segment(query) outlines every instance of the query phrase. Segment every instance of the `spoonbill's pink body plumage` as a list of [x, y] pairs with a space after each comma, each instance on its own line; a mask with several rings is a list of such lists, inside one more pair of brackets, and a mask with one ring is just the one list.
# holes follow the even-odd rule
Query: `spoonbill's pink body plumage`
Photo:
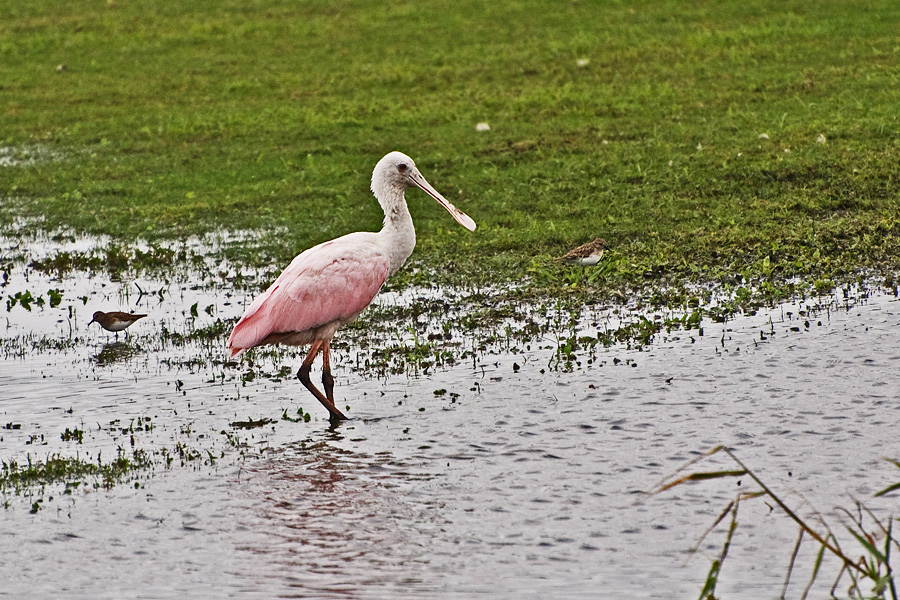
[[[333, 381], [330, 371], [329, 343], [339, 327], [355, 320], [374, 298], [388, 277], [397, 271], [412, 252], [415, 245], [415, 233], [404, 195], [405, 189], [410, 186], [419, 187], [446, 208], [457, 221], [469, 230], [475, 230], [475, 222], [451, 204], [427, 183], [408, 156], [392, 151], [376, 165], [372, 179], [372, 190], [386, 214], [381, 232], [356, 232], [321, 244], [299, 254], [269, 288], [250, 304], [229, 337], [228, 348], [232, 357], [239, 356], [251, 348], [269, 344], [312, 345], [297, 376], [304, 385], [329, 411], [332, 419], [347, 418], [334, 406]], [[322, 394], [308, 379], [311, 366], [320, 348], [323, 352], [323, 382], [326, 394]]]
[[330, 340], [339, 327], [354, 320], [374, 298], [389, 275], [389, 261], [374, 244], [366, 241], [365, 236], [376, 234], [354, 233], [313, 247], [298, 255], [264, 293], [257, 297], [247, 309], [232, 333], [228, 343], [232, 356], [237, 356], [253, 347], [274, 343], [306, 346], [316, 340]]

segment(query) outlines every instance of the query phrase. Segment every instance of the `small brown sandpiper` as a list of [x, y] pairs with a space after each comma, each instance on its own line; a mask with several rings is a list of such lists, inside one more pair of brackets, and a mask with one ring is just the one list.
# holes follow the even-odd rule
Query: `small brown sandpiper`
[[576, 248], [557, 260], [562, 262], [584, 266], [593, 266], [599, 263], [605, 250], [609, 247], [606, 241], [600, 237], [592, 241]]
[[96, 311], [93, 315], [92, 319], [87, 325], [96, 322], [105, 330], [118, 334], [118, 332], [126, 329], [139, 319], [148, 316], [145, 314], [137, 314], [121, 312], [113, 312], [105, 313], [101, 311]]

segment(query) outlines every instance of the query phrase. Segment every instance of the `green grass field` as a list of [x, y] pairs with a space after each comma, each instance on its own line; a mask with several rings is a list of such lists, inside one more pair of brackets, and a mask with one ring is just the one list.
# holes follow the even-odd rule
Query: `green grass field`
[[[146, 0], [30, 0], [0, 3], [0, 143], [9, 157], [42, 150], [53, 159], [0, 168], [0, 219], [41, 216], [40, 227], [109, 234], [120, 239], [187, 236], [219, 228], [261, 230], [259, 261], [285, 261], [305, 247], [347, 232], [380, 227], [380, 209], [367, 190], [371, 168], [390, 149], [408, 152], [432, 184], [480, 224], [475, 234], [467, 233], [421, 192], [408, 194], [420, 241], [414, 258], [422, 268], [451, 264], [433, 276], [450, 283], [520, 280], [530, 275], [538, 288], [550, 292], [568, 281], [623, 287], [646, 281], [732, 281], [735, 274], [762, 282], [800, 274], [808, 281], [848, 278], [865, 268], [887, 273], [900, 267], [900, 3], [892, 1], [574, 1], [290, 2], [279, 0], [158, 3]], [[547, 259], [598, 235], [613, 243], [608, 265], [589, 278], [574, 277]], [[490, 132], [475, 131], [478, 122], [489, 122]]]

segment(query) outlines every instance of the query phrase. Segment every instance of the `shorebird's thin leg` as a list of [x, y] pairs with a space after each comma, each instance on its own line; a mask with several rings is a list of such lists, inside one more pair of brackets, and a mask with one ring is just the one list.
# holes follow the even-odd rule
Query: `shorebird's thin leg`
[[327, 340], [323, 345], [322, 349], [323, 355], [323, 365], [322, 380], [326, 395], [329, 400], [334, 404], [334, 396], [333, 392], [334, 384], [334, 380], [331, 373], [330, 364], [330, 344]]
[[319, 350], [323, 346], [323, 341], [314, 341], [297, 374], [298, 378], [303, 384], [320, 402], [324, 406], [328, 409], [332, 420], [342, 420], [347, 418], [336, 407], [331, 399], [324, 396], [311, 382], [310, 375], [312, 364]]

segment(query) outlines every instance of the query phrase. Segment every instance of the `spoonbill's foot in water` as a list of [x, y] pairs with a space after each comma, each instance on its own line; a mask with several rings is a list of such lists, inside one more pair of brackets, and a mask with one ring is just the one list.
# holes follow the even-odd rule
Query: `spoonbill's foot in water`
[[[297, 374], [298, 378], [309, 391], [323, 404], [330, 414], [330, 420], [345, 420], [348, 418], [335, 406], [333, 394], [333, 387], [334, 381], [330, 371], [330, 364], [328, 342], [314, 342], [300, 368]], [[316, 388], [312, 382], [310, 376], [311, 368], [320, 347], [323, 347], [323, 384], [326, 391], [326, 395]]]

